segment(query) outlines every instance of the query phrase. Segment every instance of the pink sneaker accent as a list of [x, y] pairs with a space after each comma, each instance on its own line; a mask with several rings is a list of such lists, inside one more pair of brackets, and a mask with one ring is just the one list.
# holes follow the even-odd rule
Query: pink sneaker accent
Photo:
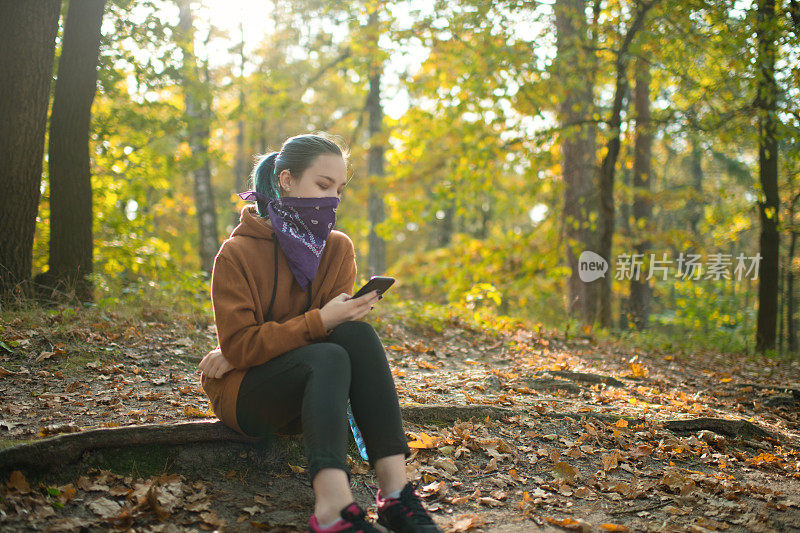
[[[328, 528], [322, 529], [315, 514], [312, 515], [309, 521], [309, 530], [313, 532], [326, 533], [338, 533], [346, 530], [352, 527], [353, 524], [341, 517], [335, 524]], [[354, 502], [344, 509], [350, 514], [358, 514], [358, 505]]]
[[[400, 503], [400, 498], [384, 497], [381, 493], [380, 488], [377, 493], [376, 502], [379, 509], [384, 510], [387, 508]], [[414, 513], [410, 511], [405, 515], [411, 517]]]
[[[339, 533], [345, 531], [352, 532], [356, 522], [361, 522], [362, 529], [355, 530], [355, 533], [365, 533], [365, 521], [364, 523], [365, 513], [355, 501], [341, 511], [342, 517], [329, 528], [322, 529], [315, 514], [312, 514], [309, 520], [308, 531], [312, 533]], [[368, 527], [368, 521], [366, 524], [368, 532], [378, 531]]]
[[401, 531], [419, 533], [442, 533], [441, 529], [437, 526], [424, 507], [415, 486], [412, 482], [407, 482], [397, 498], [387, 497], [379, 490], [376, 495], [376, 502], [378, 510], [378, 518], [377, 523], [392, 531]]

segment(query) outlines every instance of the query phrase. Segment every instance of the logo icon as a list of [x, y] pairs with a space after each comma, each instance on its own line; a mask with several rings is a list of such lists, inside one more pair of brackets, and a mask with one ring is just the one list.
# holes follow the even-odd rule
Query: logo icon
[[601, 256], [594, 252], [586, 250], [581, 253], [578, 263], [580, 279], [584, 282], [591, 282], [597, 279], [605, 276], [605, 274], [608, 270], [608, 262]]

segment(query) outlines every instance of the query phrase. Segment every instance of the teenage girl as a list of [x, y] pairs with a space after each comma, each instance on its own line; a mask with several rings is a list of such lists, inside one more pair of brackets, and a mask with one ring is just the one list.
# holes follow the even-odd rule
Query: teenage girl
[[219, 345], [200, 361], [202, 383], [216, 415], [226, 424], [245, 435], [256, 438], [301, 426], [315, 500], [315, 510], [309, 519], [308, 532], [381, 532], [354, 500], [349, 484], [351, 476], [346, 454], [349, 427], [346, 412], [348, 399], [379, 483], [377, 496], [378, 524], [394, 532], [441, 532], [421, 504], [415, 486], [406, 477], [405, 460], [410, 454], [402, 423], [397, 393], [382, 343], [372, 325], [361, 320], [381, 297], [374, 291], [355, 299], [350, 298], [356, 275], [353, 243], [346, 234], [334, 229], [335, 213], [345, 187], [348, 155], [335, 141], [323, 135], [305, 134], [286, 139], [280, 150], [261, 157], [252, 173], [253, 190], [239, 195], [256, 202], [243, 208], [240, 223], [217, 252], [212, 273], [211, 296]]

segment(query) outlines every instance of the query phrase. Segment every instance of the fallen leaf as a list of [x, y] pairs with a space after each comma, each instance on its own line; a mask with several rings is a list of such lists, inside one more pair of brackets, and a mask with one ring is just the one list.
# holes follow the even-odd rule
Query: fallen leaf
[[412, 448], [425, 449], [429, 449], [434, 448], [438, 445], [439, 438], [427, 435], [426, 433], [422, 432], [415, 440], [408, 443], [408, 446]]
[[546, 521], [565, 529], [579, 531], [583, 532], [587, 532], [591, 531], [591, 525], [583, 520], [578, 520], [570, 518], [565, 518], [561, 520], [544, 517]]
[[629, 363], [630, 372], [629, 376], [635, 378], [643, 378], [648, 377], [649, 373], [647, 368], [643, 365], [639, 363]]
[[110, 518], [118, 515], [121, 509], [121, 505], [118, 503], [107, 498], [102, 497], [87, 504], [88, 507], [96, 514], [104, 518]]
[[25, 477], [23, 473], [19, 470], [14, 470], [11, 474], [8, 482], [6, 483], [8, 487], [16, 490], [21, 493], [25, 494], [30, 492], [30, 486]]
[[218, 516], [214, 511], [208, 511], [199, 514], [204, 523], [216, 527], [220, 527], [225, 525], [226, 521]]
[[451, 531], [455, 533], [468, 531], [472, 529], [477, 528], [481, 526], [485, 523], [485, 520], [478, 516], [474, 515], [457, 519], [454, 523], [452, 527]]
[[248, 513], [251, 517], [252, 516], [258, 513], [263, 512], [263, 509], [257, 505], [253, 505], [255, 506], [241, 508], [243, 511]]
[[630, 530], [624, 525], [606, 523], [600, 525], [600, 527], [603, 531], [622, 532], [626, 532]]
[[553, 472], [556, 477], [564, 480], [569, 483], [573, 483], [575, 480], [578, 474], [577, 470], [573, 466], [565, 462], [561, 461], [556, 463], [554, 467]]
[[59, 493], [57, 497], [58, 501], [62, 504], [66, 504], [73, 499], [77, 492], [75, 488], [72, 484], [66, 484], [58, 487]]
[[433, 466], [435, 466], [444, 470], [450, 474], [454, 474], [458, 471], [458, 467], [456, 465], [452, 460], [448, 459], [438, 459], [433, 462]]
[[609, 471], [614, 469], [618, 467], [619, 463], [619, 459], [621, 459], [621, 454], [615, 450], [615, 451], [602, 457], [603, 467], [603, 471]]
[[490, 497], [480, 497], [478, 500], [481, 504], [485, 505], [494, 506], [498, 506], [503, 505], [502, 502], [497, 500], [497, 499]]
[[187, 404], [184, 408], [184, 415], [190, 418], [208, 418], [214, 416], [206, 412], [202, 411], [195, 407]]

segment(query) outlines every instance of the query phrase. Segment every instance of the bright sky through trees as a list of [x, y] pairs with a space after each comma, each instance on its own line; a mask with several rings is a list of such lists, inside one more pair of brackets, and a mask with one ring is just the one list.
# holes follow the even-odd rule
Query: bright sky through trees
[[[238, 64], [237, 59], [232, 56], [243, 32], [246, 54], [252, 54], [275, 27], [273, 12], [273, 2], [266, 0], [201, 0], [195, 4], [195, 25], [198, 33], [196, 45], [199, 57], [208, 57], [212, 65]], [[401, 76], [412, 75], [428, 55], [427, 49], [418, 42], [394, 43], [385, 38], [381, 42], [381, 46], [392, 51], [392, 59], [385, 64], [383, 83], [383, 97], [384, 113], [393, 118], [399, 118], [409, 106], [408, 95], [400, 82]], [[518, 39], [537, 43], [533, 51], [542, 62], [555, 53], [553, 43], [535, 39], [537, 35], [542, 35], [541, 24], [531, 19], [516, 14], [517, 23], [514, 32]], [[429, 12], [432, 6], [430, 2], [417, 1], [389, 4], [388, 8], [397, 21], [398, 28], [407, 28], [414, 19]], [[164, 18], [177, 25], [178, 9], [174, 2], [165, 0], [160, 7]], [[131, 19], [143, 18], [146, 8], [136, 7], [132, 10]], [[202, 50], [209, 30], [209, 21], [215, 29], [206, 50]], [[291, 52], [299, 58], [303, 57], [306, 51], [296, 48]], [[447, 20], [434, 21], [434, 27], [446, 27]], [[246, 72], [255, 66], [251, 64], [245, 66]], [[136, 92], [135, 83], [132, 79], [132, 93]], [[334, 35], [346, 35], [346, 32], [334, 32]], [[107, 27], [103, 31], [114, 31]], [[545, 3], [541, 9], [548, 9]]]

